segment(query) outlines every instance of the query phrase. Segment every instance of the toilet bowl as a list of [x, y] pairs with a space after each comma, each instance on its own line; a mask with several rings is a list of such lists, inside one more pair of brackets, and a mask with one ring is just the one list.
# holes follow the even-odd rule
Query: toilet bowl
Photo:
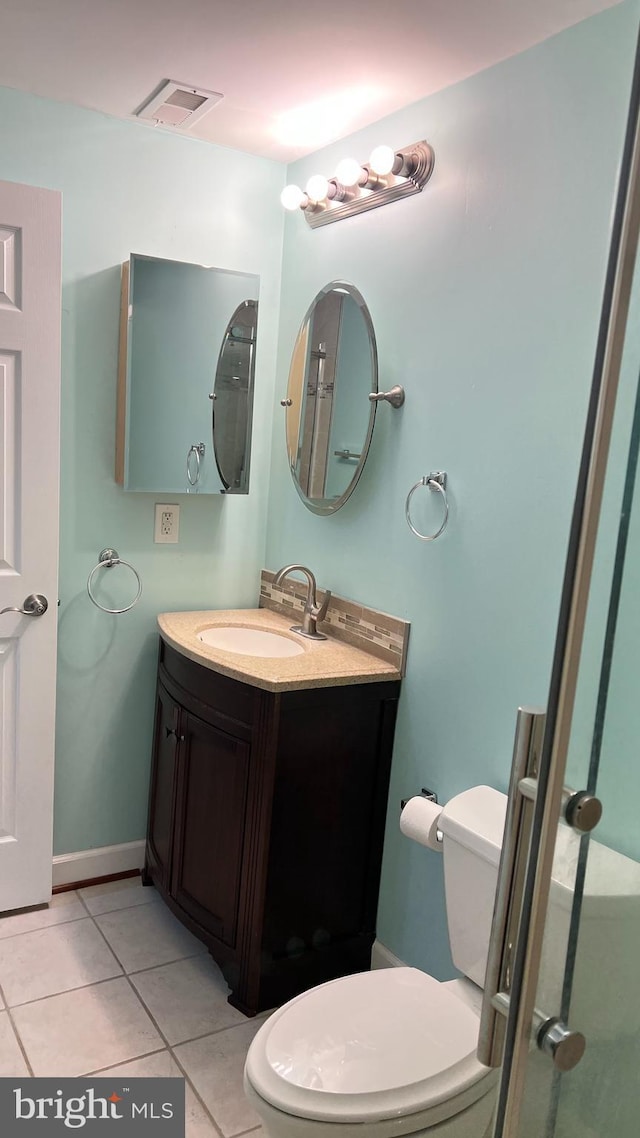
[[[441, 983], [416, 968], [397, 967], [343, 977], [301, 994], [270, 1017], [252, 1041], [245, 1068], [245, 1091], [270, 1138], [483, 1138], [490, 1133], [499, 1071], [482, 1066], [476, 1057], [481, 1007], [507, 798], [490, 787], [478, 786], [457, 795], [440, 812], [437, 821], [442, 840], [448, 933], [453, 962], [464, 978]], [[575, 978], [586, 961], [583, 983], [577, 982], [571, 1009], [578, 1027], [593, 1041], [619, 1036], [621, 1023], [637, 1025], [637, 947], [640, 924], [640, 871], [636, 862], [591, 841], [582, 904], [582, 927], [588, 929], [587, 945], [580, 944]], [[566, 826], [558, 835], [538, 995], [541, 1008], [560, 1008], [566, 950], [579, 840]], [[592, 961], [606, 959], [617, 989], [627, 993], [624, 1010], [603, 977], [597, 993], [587, 981], [597, 967]]]
[[303, 993], [274, 1014], [261, 1028], [250, 1047], [245, 1068], [245, 1091], [270, 1138], [363, 1138], [386, 1138], [428, 1135], [432, 1138], [484, 1138], [491, 1126], [498, 1073], [481, 1065], [476, 1057], [482, 993], [504, 819], [504, 796], [489, 787], [475, 787], [451, 800], [438, 817], [443, 849], [448, 921], [453, 960], [465, 979], [441, 983], [422, 971], [402, 966], [344, 977]]
[[466, 979], [441, 983], [417, 969], [402, 967], [357, 974], [326, 983], [291, 1000], [268, 1019], [250, 1046], [245, 1069], [245, 1091], [269, 1138], [363, 1138], [385, 1138], [428, 1135], [432, 1138], [483, 1138], [490, 1131], [498, 1072], [482, 1066], [476, 1058], [481, 992]]

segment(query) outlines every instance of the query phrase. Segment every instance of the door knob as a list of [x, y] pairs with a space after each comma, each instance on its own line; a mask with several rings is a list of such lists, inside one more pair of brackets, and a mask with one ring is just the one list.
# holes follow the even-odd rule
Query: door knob
[[586, 1045], [585, 1037], [579, 1032], [571, 1030], [557, 1017], [546, 1021], [539, 1030], [537, 1038], [537, 1044], [540, 1050], [550, 1056], [556, 1069], [562, 1072], [570, 1071], [578, 1064], [583, 1057]]
[[9, 612], [15, 612], [22, 615], [37, 616], [42, 616], [48, 610], [48, 599], [42, 594], [30, 594], [25, 599], [22, 607], [7, 607], [0, 610], [0, 615]]

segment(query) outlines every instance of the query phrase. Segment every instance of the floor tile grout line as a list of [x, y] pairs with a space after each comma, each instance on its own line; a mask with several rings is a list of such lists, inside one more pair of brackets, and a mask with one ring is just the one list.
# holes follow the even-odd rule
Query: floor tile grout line
[[193, 960], [206, 954], [206, 949], [191, 955], [152, 965], [142, 969], [136, 969], [131, 971], [126, 975], [138, 976], [180, 963], [186, 960]]
[[86, 900], [78, 893], [78, 897], [89, 916], [93, 919], [99, 916], [106, 916], [114, 913], [123, 912], [133, 908], [140, 908], [151, 903], [158, 903], [161, 899], [155, 890], [152, 890], [148, 900], [131, 904], [125, 905], [112, 909], [108, 909], [98, 913], [94, 913], [90, 910]]
[[[186, 1069], [175, 1052], [176, 1048], [184, 1046], [193, 1042], [197, 1042], [209, 1038], [214, 1035], [219, 1035], [226, 1031], [230, 1031], [235, 1028], [244, 1027], [248, 1023], [253, 1023], [261, 1017], [255, 1017], [251, 1019], [247, 1018], [245, 1023], [232, 1024], [224, 1028], [195, 1037], [189, 1040], [185, 1040], [180, 1043], [169, 1044], [169, 1048], [172, 1056], [175, 1062], [184, 1073], [190, 1084], [194, 1090], [198, 1099], [202, 1104], [207, 1113], [212, 1119], [214, 1125], [221, 1135], [221, 1138], [224, 1138], [221, 1129], [216, 1122], [208, 1108], [195, 1088], [193, 1083], [186, 1073]], [[260, 1128], [261, 1122], [255, 1126], [231, 1136], [231, 1138], [242, 1138]]]
[[[147, 969], [143, 969], [128, 973], [124, 969], [118, 957], [109, 944], [101, 930], [96, 926], [122, 971], [104, 978], [57, 991], [12, 1005], [6, 1004], [7, 1010], [11, 1008], [15, 1009], [30, 1006], [41, 1001], [83, 990], [90, 987], [105, 984], [112, 980], [121, 979], [130, 975], [135, 976], [164, 967], [165, 964], [154, 965]], [[176, 958], [166, 962], [166, 965], [180, 963], [184, 960], [196, 959], [194, 956]], [[190, 1039], [183, 1042], [191, 1042]], [[232, 1026], [243, 1026], [240, 1024]], [[198, 952], [198, 956], [203, 954]]]
[[37, 1003], [47, 1000], [85, 990], [92, 987], [100, 986], [115, 980], [122, 979], [125, 975], [122, 971], [118, 973], [71, 988], [65, 989], [19, 1003], [11, 1005], [11, 1010], [16, 1011], [26, 1007], [30, 1007]]
[[83, 907], [88, 916], [93, 919], [93, 914], [89, 910], [85, 900], [78, 892], [78, 896]]
[[13, 1017], [9, 1009], [6, 1010], [19, 1048], [24, 1058], [30, 1077], [34, 1077], [34, 1071], [27, 1052]]
[[[175, 1048], [192, 1042], [196, 1042], [214, 1035], [218, 1035], [225, 1031], [231, 1030], [235, 1027], [243, 1027], [244, 1023], [233, 1024], [180, 1042], [170, 1043], [166, 1035], [145, 1001], [141, 993], [136, 989], [131, 980], [129, 974], [126, 975], [134, 992], [138, 997], [143, 1007], [149, 1016], [161, 1037], [165, 1040], [170, 1054], [173, 1060], [182, 1072], [192, 1091], [219, 1135], [224, 1138], [222, 1132], [213, 1115], [200, 1095], [195, 1085], [187, 1073], [186, 1069], [175, 1052]], [[190, 957], [184, 959], [194, 959]]]
[[119, 906], [116, 908], [102, 910], [94, 913], [89, 908], [83, 898], [83, 902], [88, 912], [93, 918], [97, 917], [108, 916], [145, 908], [151, 904], [160, 904], [160, 898], [152, 896], [148, 900], [135, 902], [130, 904]]
[[[135, 975], [158, 968], [179, 962], [186, 959], [192, 959], [205, 953], [207, 948], [202, 944], [196, 952], [154, 965], [151, 965], [144, 968], [138, 968], [127, 971], [125, 967], [119, 959], [108, 939], [98, 923], [98, 919], [112, 914], [113, 913], [126, 911], [124, 909], [112, 910], [103, 913], [93, 914], [87, 909], [92, 920], [93, 919], [103, 938], [123, 969], [126, 976]], [[152, 898], [146, 904], [157, 901], [161, 903], [161, 899], [158, 894], [157, 898]], [[132, 906], [127, 906], [126, 909], [139, 908], [143, 907], [143, 904]], [[87, 907], [83, 899], [83, 904]]]
[[[125, 1060], [121, 1062], [111, 1063], [107, 1066], [94, 1069], [79, 1076], [83, 1078], [94, 1077], [107, 1073], [115, 1067], [120, 1067], [126, 1064], [136, 1062], [160, 1054], [168, 1053], [168, 1048], [163, 1046]], [[129, 1076], [132, 1077], [148, 1077], [146, 1076]]]
[[175, 1054], [173, 1048], [156, 1019], [131, 981], [129, 976], [126, 976], [132, 990], [135, 994], [161, 1037], [165, 1042], [170, 1055], [172, 1059], [182, 1072], [185, 1079], [203, 1109], [221, 1138], [223, 1138], [222, 1133], [215, 1120], [212, 1114], [201, 1097], [194, 1084]]
[[[198, 1093], [195, 1087], [173, 1053], [171, 1046], [157, 1021], [145, 1004], [132, 982], [129, 975], [125, 972], [125, 978], [135, 998], [154, 1026], [160, 1037], [164, 1041], [169, 1052], [172, 1058], [178, 1065], [195, 1096], [221, 1138], [224, 1138], [213, 1117]], [[105, 934], [94, 919], [94, 922], [106, 944], [111, 948]], [[122, 963], [113, 949], [111, 949], [118, 963], [123, 967]]]
[[22, 1040], [19, 1034], [8, 1004], [1, 983], [0, 986], [0, 996], [4, 1003], [6, 1012], [20, 1051], [25, 1061], [30, 1077], [34, 1077], [34, 1072]]
[[192, 1043], [199, 1042], [214, 1035], [218, 1035], [223, 1032], [247, 1026], [248, 1023], [253, 1023], [260, 1022], [261, 1017], [257, 1016], [250, 1019], [248, 1017], [244, 1022], [233, 1024], [228, 1024], [223, 1027], [207, 1031], [205, 1033], [169, 1044], [170, 1048], [177, 1048]]
[[31, 929], [27, 929], [4, 936], [0, 936], [0, 946], [4, 943], [13, 940], [17, 937], [48, 930], [48, 929], [60, 927], [79, 922], [86, 919], [86, 916], [84, 915], [69, 918], [65, 920], [57, 921], [52, 923], [39, 926]]
[[197, 1090], [187, 1073], [183, 1065], [175, 1054], [172, 1048], [168, 1047], [172, 1059], [182, 1074], [205, 1113], [206, 1117], [212, 1122], [214, 1129], [220, 1138], [225, 1138], [221, 1128], [217, 1123], [211, 1112]]
[[154, 896], [147, 900], [130, 904], [120, 906], [116, 908], [102, 910], [95, 913], [90, 910], [83, 900], [83, 903], [92, 917], [104, 917], [126, 912], [133, 910], [143, 909], [152, 904], [156, 905], [160, 903], [160, 897]]
[[126, 973], [127, 975], [136, 976], [148, 971], [152, 971], [165, 966], [182, 962], [184, 960], [192, 960], [198, 957], [205, 955], [207, 949], [203, 948], [203, 949], [191, 954], [172, 959], [157, 965], [151, 965], [146, 968], [139, 968], [133, 969]]
[[[139, 908], [147, 904], [160, 902], [160, 897], [151, 897], [146, 901], [123, 906], [116, 909], [106, 910], [102, 913], [94, 914], [90, 911], [84, 899], [78, 892], [77, 897], [85, 912], [80, 916], [71, 917], [28, 929], [24, 929], [19, 932], [11, 933], [6, 936], [0, 936], [0, 946], [4, 942], [20, 936], [78, 922], [84, 920], [88, 917], [105, 916], [111, 913], [120, 912], [133, 908]], [[0, 919], [0, 929], [2, 924]]]

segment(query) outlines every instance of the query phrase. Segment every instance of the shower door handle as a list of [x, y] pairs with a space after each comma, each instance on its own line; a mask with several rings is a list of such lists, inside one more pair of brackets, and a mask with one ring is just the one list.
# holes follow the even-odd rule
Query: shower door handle
[[530, 841], [538, 762], [545, 727], [545, 714], [541, 709], [520, 707], [518, 712], [505, 824], [487, 965], [477, 1053], [479, 1060], [487, 1066], [496, 1067], [501, 1065], [504, 1046], [504, 1030], [509, 1008], [509, 996], [511, 984], [511, 963], [521, 911], [526, 864]]
[[5, 613], [14, 612], [22, 615], [35, 616], [41, 616], [45, 614], [48, 608], [48, 599], [42, 594], [30, 594], [25, 599], [22, 607], [6, 607], [0, 610], [0, 615]]

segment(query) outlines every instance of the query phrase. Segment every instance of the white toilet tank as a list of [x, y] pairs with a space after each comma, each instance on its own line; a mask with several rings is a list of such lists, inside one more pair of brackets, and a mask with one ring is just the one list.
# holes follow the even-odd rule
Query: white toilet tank
[[484, 984], [506, 809], [506, 795], [486, 786], [476, 786], [458, 795], [449, 801], [439, 817], [438, 826], [443, 835], [444, 872], [449, 939], [454, 965], [481, 988]]
[[[638, 978], [637, 947], [640, 940], [640, 863], [590, 839], [571, 1007], [572, 1024], [591, 1038], [614, 1037], [623, 1031], [636, 1032], [640, 1014], [640, 983]], [[507, 801], [506, 796], [491, 788], [480, 785], [457, 795], [444, 807], [437, 824], [442, 833], [447, 916], [451, 950], [455, 966], [481, 988], [484, 984]], [[554, 1015], [560, 1006], [580, 836], [565, 825], [559, 826], [537, 997], [539, 1005]]]

